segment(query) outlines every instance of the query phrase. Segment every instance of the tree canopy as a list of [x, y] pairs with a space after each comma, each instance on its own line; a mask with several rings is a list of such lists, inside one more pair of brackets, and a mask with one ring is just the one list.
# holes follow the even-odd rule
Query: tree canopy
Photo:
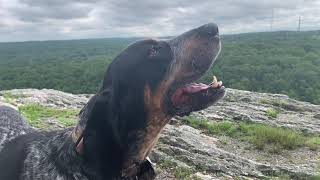
[[[286, 94], [294, 98], [320, 104], [320, 53], [320, 31], [312, 31], [308, 32], [276, 32], [254, 33], [222, 36], [222, 51], [218, 59], [218, 63], [208, 71], [200, 81], [209, 83], [212, 79], [212, 75], [216, 75], [219, 79], [223, 81], [225, 86], [233, 88], [260, 92], [281, 93]], [[95, 93], [99, 86], [107, 66], [117, 54], [129, 44], [137, 40], [137, 38], [110, 38], [103, 39], [31, 42], [11, 43], [0, 43], [0, 89], [29, 88], [50, 88], [73, 93]]]

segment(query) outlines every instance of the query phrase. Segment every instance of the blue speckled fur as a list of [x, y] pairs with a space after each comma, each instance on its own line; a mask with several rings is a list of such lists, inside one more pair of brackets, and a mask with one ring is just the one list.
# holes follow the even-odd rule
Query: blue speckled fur
[[15, 109], [5, 106], [0, 106], [0, 150], [2, 149], [3, 145], [4, 144], [10, 140], [20, 135], [28, 133], [34, 131], [26, 122], [24, 118]]
[[[19, 179], [28, 180], [40, 180], [44, 179], [57, 180], [88, 180], [81, 171], [80, 164], [81, 166], [81, 160], [74, 150], [74, 144], [70, 135], [71, 135], [72, 129], [68, 129], [60, 131], [46, 132], [39, 132], [31, 128], [17, 111], [9, 107], [0, 106], [0, 136], [1, 142], [0, 146], [2, 149], [5, 143], [10, 147], [10, 140], [18, 136], [24, 138], [32, 138], [27, 143], [23, 144], [19, 154], [25, 154], [25, 159], [21, 159], [23, 166], [22, 171], [19, 172]], [[7, 158], [11, 159], [5, 151], [7, 149], [3, 148], [1, 153], [0, 158]], [[0, 179], [16, 178], [18, 177], [12, 177], [0, 172]]]

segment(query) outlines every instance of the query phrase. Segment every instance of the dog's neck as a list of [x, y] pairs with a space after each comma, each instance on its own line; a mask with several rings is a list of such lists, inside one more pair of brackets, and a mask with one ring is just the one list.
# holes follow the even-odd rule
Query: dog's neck
[[[164, 114], [159, 104], [158, 99], [149, 89], [148, 93], [142, 94], [146, 97], [141, 97], [142, 101], [138, 103], [134, 102], [126, 101], [126, 104], [117, 105], [116, 103], [110, 103], [111, 99], [105, 95], [98, 94], [91, 98], [85, 107], [81, 110], [79, 123], [73, 131], [71, 136], [74, 143], [76, 152], [80, 155], [87, 156], [88, 150], [86, 153], [86, 138], [87, 130], [97, 133], [97, 142], [95, 139], [91, 138], [96, 143], [100, 143], [99, 147], [109, 147], [103, 150], [98, 148], [96, 152], [90, 152], [92, 153], [96, 153], [95, 159], [99, 161], [105, 157], [104, 161], [110, 161], [108, 162], [100, 162], [100, 164], [110, 163], [113, 164], [115, 160], [117, 162], [120, 174], [126, 174], [129, 176], [135, 173], [137, 167], [140, 163], [145, 161], [148, 155], [158, 139], [161, 131], [171, 118], [171, 116]], [[115, 102], [122, 102], [123, 99], [116, 99]], [[146, 105], [140, 107], [134, 104]], [[116, 149], [108, 149], [112, 147]], [[101, 101], [101, 100], [107, 97], [106, 99]], [[113, 157], [106, 157], [111, 155]]]
[[[74, 144], [74, 149], [77, 154], [84, 157], [90, 156], [89, 160], [90, 161], [94, 161], [95, 165], [94, 164], [95, 168], [91, 168], [94, 172], [98, 166], [102, 166], [106, 164], [118, 164], [119, 166], [112, 171], [119, 171], [119, 176], [123, 176], [125, 177], [135, 175], [139, 164], [142, 163], [143, 159], [139, 160], [130, 160], [130, 163], [127, 163], [130, 156], [134, 156], [135, 151], [138, 147], [131, 147], [134, 143], [135, 139], [137, 139], [135, 131], [130, 131], [126, 134], [124, 134], [128, 131], [117, 132], [117, 128], [124, 129], [124, 128], [115, 127], [109, 124], [103, 124], [108, 122], [108, 118], [114, 118], [112, 117], [105, 117], [101, 116], [97, 117], [94, 115], [100, 114], [93, 111], [93, 107], [98, 105], [94, 103], [96, 103], [97, 96], [94, 96], [81, 111], [80, 115], [80, 119], [78, 124], [73, 130], [70, 136]], [[94, 152], [88, 152], [88, 139], [94, 140], [94, 143], [98, 143], [100, 145], [89, 144], [97, 147], [103, 147], [98, 149]], [[95, 138], [87, 137], [88, 131], [95, 132], [95, 130], [97, 134]], [[92, 126], [92, 120], [97, 121], [96, 118], [100, 118], [99, 121], [100, 126], [96, 127]], [[134, 116], [134, 114], [130, 115], [126, 113], [126, 116], [121, 118], [129, 118]], [[129, 119], [122, 119], [118, 122], [130, 122]], [[98, 167], [98, 171], [94, 173], [100, 174], [101, 168], [103, 169], [103, 167]], [[108, 111], [107, 107], [104, 111]], [[111, 147], [115, 147], [115, 149], [111, 149]], [[95, 154], [94, 157], [90, 155]], [[108, 147], [108, 148], [103, 150], [102, 149]], [[93, 162], [87, 162], [90, 164]], [[88, 164], [84, 164], [85, 167]], [[112, 168], [116, 166], [114, 165]]]

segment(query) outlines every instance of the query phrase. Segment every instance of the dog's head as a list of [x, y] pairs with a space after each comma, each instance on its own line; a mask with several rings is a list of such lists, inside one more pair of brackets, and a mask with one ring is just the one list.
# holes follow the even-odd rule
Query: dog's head
[[[218, 27], [214, 24], [206, 24], [167, 41], [149, 40], [140, 41], [132, 44], [119, 54], [110, 65], [106, 73], [101, 89], [88, 104], [87, 108], [88, 116], [86, 126], [87, 131], [84, 137], [84, 145], [89, 147], [86, 151], [90, 153], [104, 149], [102, 153], [111, 153], [114, 158], [120, 155], [122, 159], [130, 164], [119, 166], [129, 166], [132, 161], [144, 159], [156, 141], [158, 135], [163, 127], [173, 116], [178, 115], [180, 116], [187, 115], [191, 112], [203, 109], [207, 107], [222, 98], [225, 94], [225, 90], [221, 83], [214, 82], [212, 85], [198, 84], [192, 83], [201, 77], [210, 67], [215, 61], [220, 51], [220, 40], [218, 31]], [[93, 148], [89, 145], [100, 143]]]
[[210, 67], [215, 61], [220, 51], [220, 40], [218, 31], [218, 27], [214, 24], [207, 24], [187, 32], [173, 39], [168, 41], [146, 40], [137, 42], [131, 45], [118, 56], [109, 67], [103, 84], [102, 91], [106, 89], [112, 89], [114, 94], [118, 97], [118, 103], [122, 104], [129, 105], [127, 111], [133, 110], [137, 107], [143, 105], [143, 108], [148, 115], [150, 109], [159, 108], [166, 115], [171, 116], [178, 115], [180, 116], [188, 114], [193, 111], [204, 109], [224, 96], [225, 90], [222, 86], [215, 87], [203, 84], [192, 83], [199, 79]]

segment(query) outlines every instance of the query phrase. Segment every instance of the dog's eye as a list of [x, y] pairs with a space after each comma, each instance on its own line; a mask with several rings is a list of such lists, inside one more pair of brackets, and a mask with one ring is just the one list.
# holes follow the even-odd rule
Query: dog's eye
[[152, 46], [150, 50], [149, 51], [149, 56], [152, 57], [156, 56], [161, 48], [160, 46]]

